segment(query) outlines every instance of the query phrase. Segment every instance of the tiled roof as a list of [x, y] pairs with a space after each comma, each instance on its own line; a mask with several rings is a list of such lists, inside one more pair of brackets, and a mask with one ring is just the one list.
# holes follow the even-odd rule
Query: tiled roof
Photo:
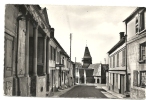
[[96, 63], [98, 64], [90, 64], [90, 66], [88, 68], [94, 69], [93, 74], [93, 76], [96, 76], [96, 72], [97, 73], [99, 69], [100, 63]]

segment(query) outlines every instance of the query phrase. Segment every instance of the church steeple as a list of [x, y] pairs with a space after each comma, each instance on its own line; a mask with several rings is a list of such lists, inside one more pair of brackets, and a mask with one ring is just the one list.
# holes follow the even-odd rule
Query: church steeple
[[83, 62], [83, 68], [88, 68], [91, 63], [92, 65], [92, 58], [90, 54], [90, 52], [87, 46], [85, 48], [84, 56], [82, 60]]
[[90, 52], [87, 46], [85, 48], [84, 57], [82, 58], [91, 58]]

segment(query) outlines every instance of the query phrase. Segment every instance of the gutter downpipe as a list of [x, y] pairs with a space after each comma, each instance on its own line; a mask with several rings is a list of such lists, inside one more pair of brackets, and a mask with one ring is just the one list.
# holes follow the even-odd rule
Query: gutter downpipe
[[126, 28], [126, 34], [125, 38], [126, 48], [126, 60], [125, 58], [126, 62], [126, 86], [125, 97], [130, 97], [129, 88], [128, 90], [129, 86], [128, 88], [129, 83], [128, 76], [128, 70], [127, 66], [128, 68], [127, 63], [127, 22], [125, 22]]

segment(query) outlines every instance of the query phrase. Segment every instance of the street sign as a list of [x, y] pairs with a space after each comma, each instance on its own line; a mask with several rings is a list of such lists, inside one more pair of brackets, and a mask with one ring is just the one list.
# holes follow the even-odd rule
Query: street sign
[[56, 67], [64, 67], [64, 65], [62, 64], [56, 64]]

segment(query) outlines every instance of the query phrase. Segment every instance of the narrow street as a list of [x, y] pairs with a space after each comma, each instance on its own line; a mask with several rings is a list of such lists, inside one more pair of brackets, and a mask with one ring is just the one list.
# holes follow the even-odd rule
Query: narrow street
[[76, 98], [80, 97], [83, 98], [81, 97], [88, 98], [88, 97], [91, 98], [108, 98], [101, 92], [107, 92], [105, 90], [98, 88], [99, 89], [95, 88], [97, 86], [91, 86], [79, 85], [77, 86], [76, 86], [64, 94], [63, 94], [59, 97], [75, 97]]

